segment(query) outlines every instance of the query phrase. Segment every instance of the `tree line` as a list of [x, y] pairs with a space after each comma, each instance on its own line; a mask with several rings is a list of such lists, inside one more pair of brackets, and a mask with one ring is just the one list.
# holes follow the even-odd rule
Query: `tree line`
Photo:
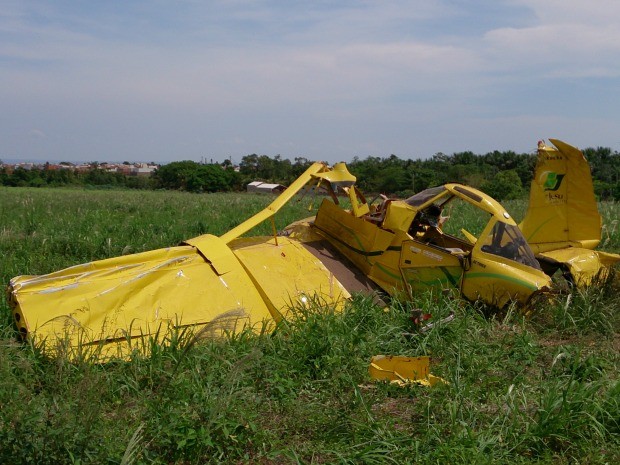
[[[393, 155], [386, 157], [369, 156], [363, 159], [356, 157], [346, 165], [358, 179], [358, 184], [363, 191], [370, 193], [381, 193], [404, 197], [430, 187], [450, 182], [458, 182], [478, 188], [500, 201], [522, 197], [528, 192], [536, 161], [536, 153], [516, 153], [512, 151], [495, 151], [482, 155], [467, 151], [448, 155], [439, 153], [427, 159], [403, 159]], [[312, 162], [304, 157], [297, 157], [292, 161], [283, 157], [252, 154], [243, 157], [237, 169], [229, 162], [204, 164], [191, 161], [178, 161], [162, 165], [150, 177], [130, 176], [94, 168], [85, 172], [70, 169], [56, 170], [16, 168], [10, 173], [6, 167], [0, 168], [0, 184], [7, 186], [90, 186], [144, 189], [172, 189], [193, 192], [220, 192], [244, 190], [247, 183], [258, 180], [288, 185], [309, 167]], [[596, 195], [601, 199], [611, 199], [620, 200], [620, 153], [604, 147], [588, 148], [583, 151], [591, 166]]]

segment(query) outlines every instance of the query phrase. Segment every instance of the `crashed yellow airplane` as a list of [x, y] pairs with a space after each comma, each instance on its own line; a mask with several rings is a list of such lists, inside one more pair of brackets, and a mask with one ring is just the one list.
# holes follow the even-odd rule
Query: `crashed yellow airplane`
[[[424, 289], [453, 290], [469, 300], [480, 300], [500, 308], [513, 301], [526, 306], [533, 297], [549, 289], [551, 283], [514, 220], [499, 203], [476, 189], [458, 184], [447, 184], [421, 192], [406, 200], [385, 199], [379, 206], [370, 206], [355, 185], [355, 179], [341, 163], [331, 168], [316, 162], [267, 208], [220, 237], [204, 235], [186, 241], [179, 246], [83, 264], [43, 276], [20, 276], [9, 281], [9, 299], [18, 331], [50, 354], [62, 351], [73, 357], [85, 354], [100, 358], [125, 357], [133, 351], [148, 352], [150, 341], [163, 342], [171, 330], [189, 327], [213, 335], [245, 329], [264, 330], [285, 317], [289, 308], [315, 302], [340, 308], [352, 292], [380, 290], [390, 295], [407, 298]], [[278, 210], [301, 190], [323, 187], [329, 194], [320, 205], [316, 217], [294, 223], [281, 234], [272, 236], [241, 237], [255, 226], [274, 217]], [[481, 213], [485, 221], [478, 238], [464, 231], [464, 238], [443, 232], [441, 212], [458, 200]], [[540, 215], [547, 212], [543, 205], [537, 214], [528, 215], [521, 227], [531, 236], [544, 263], [568, 263], [558, 245], [567, 243], [554, 239], [552, 248], [543, 248], [549, 236], [539, 233], [555, 220]], [[339, 190], [348, 196], [352, 208], [346, 210], [339, 205]], [[592, 243], [577, 242], [582, 246], [596, 246]]]

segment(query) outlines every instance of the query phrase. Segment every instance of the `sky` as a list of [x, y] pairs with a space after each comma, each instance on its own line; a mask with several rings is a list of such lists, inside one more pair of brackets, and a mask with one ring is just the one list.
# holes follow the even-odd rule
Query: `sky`
[[581, 148], [603, 146], [620, 151], [620, 0], [395, 0], [369, 1], [227, 0], [76, 1], [0, 0], [0, 159], [75, 161], [145, 161], [204, 160], [240, 162], [244, 155], [254, 154], [335, 162], [368, 157], [427, 158], [439, 152], [449, 154], [470, 150], [481, 155], [494, 150], [533, 151], [539, 139], [558, 138]]

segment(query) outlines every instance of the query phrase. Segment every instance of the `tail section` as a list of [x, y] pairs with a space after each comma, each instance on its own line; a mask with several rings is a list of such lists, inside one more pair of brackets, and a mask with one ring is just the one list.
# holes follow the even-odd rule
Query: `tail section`
[[569, 247], [580, 247], [594, 250], [601, 238], [601, 217], [598, 212], [589, 164], [580, 150], [559, 140], [549, 139], [554, 147], [547, 146], [541, 141], [538, 145], [538, 157], [534, 177], [531, 184], [529, 206], [525, 217], [519, 226], [532, 249], [537, 253]]

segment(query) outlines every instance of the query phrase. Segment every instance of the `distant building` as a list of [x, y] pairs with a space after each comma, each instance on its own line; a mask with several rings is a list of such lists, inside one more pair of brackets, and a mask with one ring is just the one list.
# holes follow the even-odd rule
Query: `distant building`
[[144, 163], [135, 163], [131, 168], [130, 174], [133, 176], [150, 176], [158, 167], [158, 165], [151, 165]]
[[266, 183], [258, 181], [254, 181], [247, 185], [247, 192], [260, 193], [280, 193], [284, 191], [287, 187], [280, 184], [274, 184]]
[[150, 163], [132, 163], [126, 162], [119, 164], [106, 162], [85, 164], [85, 163], [76, 164], [69, 162], [51, 163], [47, 162], [38, 164], [30, 162], [19, 162], [15, 164], [8, 164], [0, 162], [0, 169], [3, 169], [5, 173], [12, 174], [14, 170], [20, 168], [26, 170], [43, 170], [48, 171], [69, 170], [81, 173], [86, 173], [94, 169], [99, 169], [111, 173], [120, 173], [126, 176], [149, 176], [159, 168], [159, 165]]

